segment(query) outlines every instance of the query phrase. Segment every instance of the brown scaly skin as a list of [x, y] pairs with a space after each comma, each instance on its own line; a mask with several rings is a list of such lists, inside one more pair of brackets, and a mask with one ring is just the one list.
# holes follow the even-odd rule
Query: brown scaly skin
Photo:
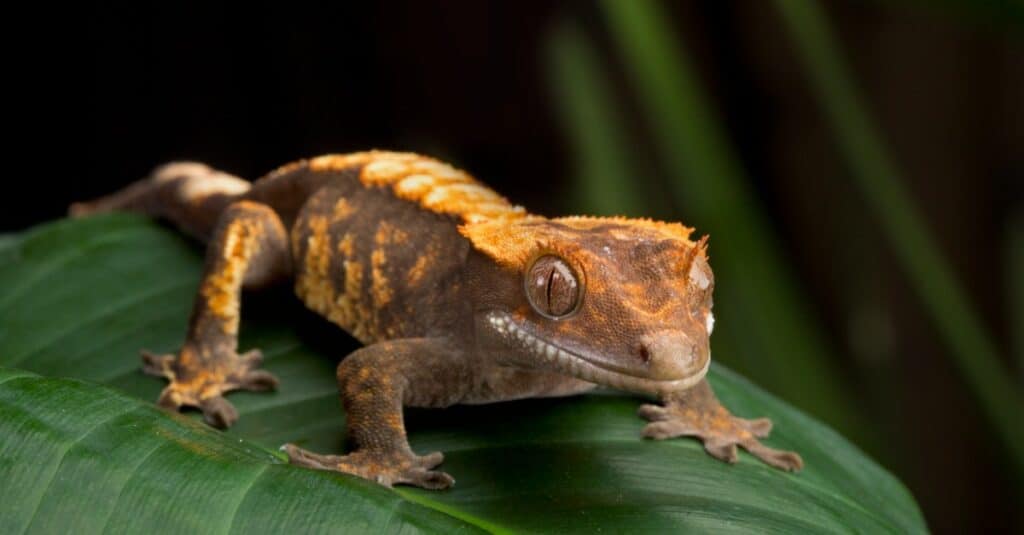
[[706, 255], [706, 240], [690, 241], [691, 230], [680, 225], [633, 219], [576, 217], [553, 219], [527, 214], [457, 169], [414, 153], [372, 152], [318, 157], [284, 166], [252, 184], [193, 162], [158, 167], [153, 176], [103, 200], [72, 206], [74, 216], [110, 210], [132, 210], [167, 218], [209, 243], [206, 265], [185, 342], [176, 356], [144, 353], [145, 371], [171, 380], [158, 402], [167, 407], [196, 406], [213, 426], [228, 427], [238, 416], [223, 394], [234, 389], [271, 390], [278, 380], [259, 368], [259, 350], [236, 354], [240, 291], [293, 277], [297, 295], [311, 308], [353, 335], [367, 346], [344, 358], [336, 373], [348, 420], [348, 454], [324, 455], [285, 445], [292, 463], [353, 474], [388, 486], [399, 484], [446, 489], [455, 480], [435, 468], [444, 460], [439, 451], [418, 457], [408, 445], [403, 422], [403, 407], [437, 407], [579, 393], [600, 385], [657, 397], [663, 405], [643, 404], [638, 414], [651, 422], [642, 431], [647, 438], [698, 437], [712, 456], [735, 463], [738, 445], [774, 467], [798, 471], [803, 465], [798, 454], [770, 449], [759, 442], [772, 428], [768, 419], [746, 420], [732, 416], [718, 401], [704, 377], [709, 363], [713, 277]]

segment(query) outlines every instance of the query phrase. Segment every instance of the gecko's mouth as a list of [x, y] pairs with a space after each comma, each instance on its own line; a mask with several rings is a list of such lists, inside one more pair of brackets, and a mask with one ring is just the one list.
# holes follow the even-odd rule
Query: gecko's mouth
[[491, 312], [486, 315], [487, 323], [506, 343], [534, 356], [536, 360], [531, 363], [531, 367], [538, 367], [555, 371], [586, 381], [617, 389], [654, 394], [687, 389], [699, 382], [706, 375], [710, 362], [709, 358], [700, 370], [687, 377], [669, 380], [658, 380], [632, 375], [608, 368], [583, 355], [566, 349], [531, 332], [528, 326], [515, 320], [508, 314], [501, 312]]

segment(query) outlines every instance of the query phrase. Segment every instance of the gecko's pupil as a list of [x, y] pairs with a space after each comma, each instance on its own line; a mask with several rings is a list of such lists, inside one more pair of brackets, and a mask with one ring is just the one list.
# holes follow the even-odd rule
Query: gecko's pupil
[[579, 297], [579, 285], [575, 275], [572, 270], [564, 260], [552, 255], [546, 255], [537, 259], [530, 268], [526, 278], [526, 292], [532, 306], [539, 312], [547, 316], [558, 317], [564, 316], [575, 310]]

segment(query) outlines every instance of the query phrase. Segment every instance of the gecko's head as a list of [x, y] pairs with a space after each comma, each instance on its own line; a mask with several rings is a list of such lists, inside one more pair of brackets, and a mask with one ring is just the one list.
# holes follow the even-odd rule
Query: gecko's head
[[713, 326], [712, 305], [713, 275], [706, 259], [706, 240], [690, 241], [691, 230], [681, 225], [621, 218], [566, 218], [549, 220], [535, 216], [517, 220], [493, 220], [466, 225], [460, 229], [480, 254], [473, 256], [471, 272], [476, 279], [474, 301], [477, 337], [483, 348], [507, 364], [553, 371], [607, 386], [655, 394], [689, 387], [704, 378], [710, 361], [709, 336]]

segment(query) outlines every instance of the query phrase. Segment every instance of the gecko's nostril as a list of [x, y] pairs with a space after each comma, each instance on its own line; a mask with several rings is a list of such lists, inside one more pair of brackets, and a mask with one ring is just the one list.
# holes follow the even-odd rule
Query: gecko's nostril
[[642, 361], [645, 368], [645, 372], [650, 377], [661, 380], [672, 380], [691, 376], [704, 370], [710, 355], [706, 338], [696, 340], [683, 331], [679, 330], [663, 330], [645, 335], [638, 343], [634, 354]]
[[646, 344], [641, 343], [638, 348], [638, 355], [642, 361], [646, 364], [650, 362], [651, 357], [651, 353], [649, 349]]

